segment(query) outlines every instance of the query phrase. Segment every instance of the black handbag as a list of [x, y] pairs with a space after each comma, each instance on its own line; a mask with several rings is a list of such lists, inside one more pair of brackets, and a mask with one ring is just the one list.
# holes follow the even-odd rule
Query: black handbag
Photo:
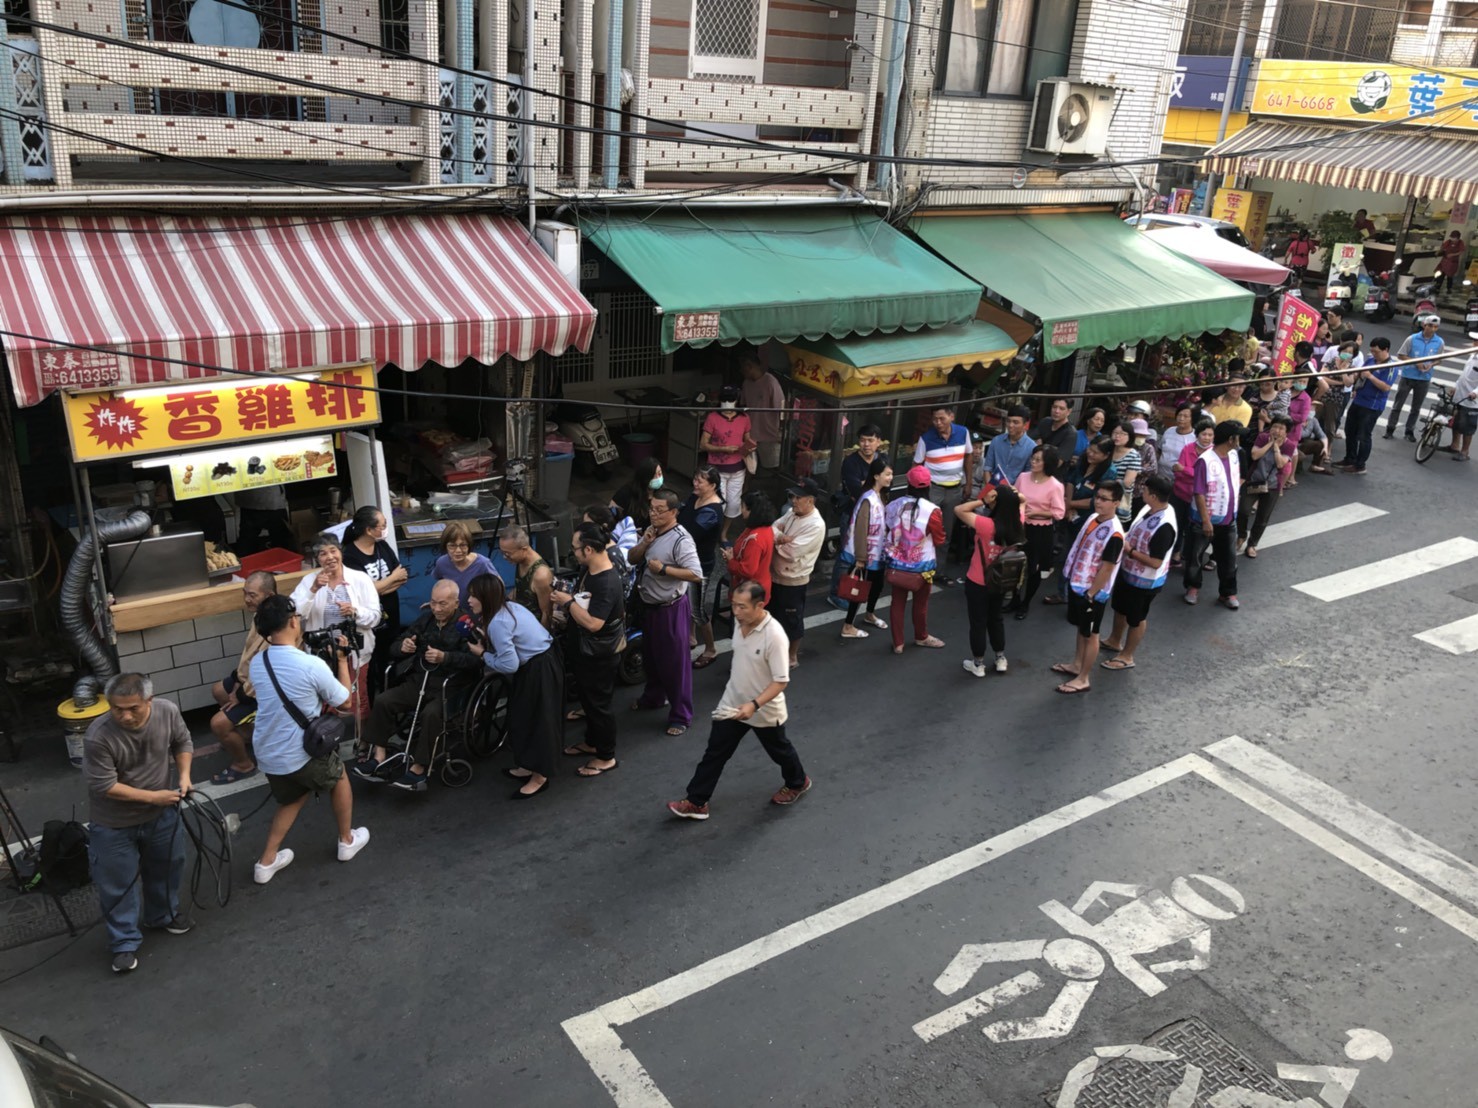
[[270, 681], [289, 715], [303, 730], [303, 748], [310, 758], [321, 758], [337, 751], [346, 734], [346, 721], [335, 713], [325, 712], [310, 721], [284, 692], [273, 671], [269, 647], [262, 655]]

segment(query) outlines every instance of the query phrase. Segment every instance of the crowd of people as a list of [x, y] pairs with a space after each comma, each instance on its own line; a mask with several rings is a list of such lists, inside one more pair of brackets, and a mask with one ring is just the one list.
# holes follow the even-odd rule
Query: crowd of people
[[[650, 459], [606, 502], [587, 507], [570, 541], [571, 575], [548, 565], [519, 526], [502, 530], [498, 548], [513, 569], [511, 589], [457, 521], [446, 526], [429, 605], [404, 625], [396, 596], [408, 577], [385, 538], [388, 520], [376, 506], [361, 507], [340, 539], [326, 533], [313, 545], [315, 567], [284, 597], [270, 573], [249, 575], [242, 600], [253, 621], [235, 667], [216, 685], [212, 729], [228, 759], [211, 783], [226, 786], [263, 772], [276, 808], [253, 874], [264, 885], [295, 860], [285, 841], [308, 798], [328, 793], [337, 829], [336, 858], [351, 861], [370, 840], [367, 828], [354, 826], [351, 781], [411, 793], [425, 792], [466, 689], [494, 673], [508, 683], [508, 743], [516, 801], [544, 795], [565, 755], [581, 780], [616, 771], [622, 714], [614, 703], [621, 657], [639, 625], [646, 683], [626, 714], [663, 712], [664, 735], [681, 737], [695, 721], [693, 674], [718, 660], [712, 623], [726, 603], [733, 622], [730, 678], [711, 716], [707, 746], [673, 816], [703, 821], [724, 767], [750, 730], [782, 773], [774, 805], [795, 804], [812, 786], [787, 732], [786, 693], [805, 633], [808, 595], [826, 544], [825, 490], [808, 478], [789, 487], [778, 511], [750, 463], [776, 432], [758, 438], [735, 390], [725, 389], [702, 431], [706, 457], [685, 500]], [[1178, 573], [1185, 604], [1198, 604], [1207, 573], [1215, 572], [1219, 606], [1239, 611], [1238, 559], [1259, 557], [1259, 543], [1305, 458], [1312, 473], [1333, 474], [1332, 443], [1344, 439], [1344, 472], [1365, 473], [1379, 417], [1394, 398], [1385, 437], [1394, 436], [1409, 398], [1408, 438], [1442, 347], [1429, 321], [1392, 356], [1389, 342], [1346, 331], [1300, 346], [1294, 375], [1235, 374], [1208, 403], [1186, 398], [1157, 432], [1146, 400], [1087, 408], [1078, 419], [1062, 396], [1033, 427], [1026, 407], [1009, 409], [1000, 432], [984, 444], [944, 404], [934, 408], [910, 458], [891, 459], [877, 426], [858, 427], [856, 449], [842, 461], [835, 507], [840, 538], [826, 599], [844, 612], [837, 637], [852, 648], [883, 632], [894, 655], [947, 645], [928, 628], [934, 590], [962, 587], [970, 636], [962, 670], [972, 677], [1009, 673], [1005, 616], [1024, 621], [1036, 606], [1062, 606], [1074, 632], [1071, 657], [1051, 666], [1058, 694], [1087, 694], [1095, 672], [1134, 669], [1154, 601]], [[184, 849], [177, 808], [191, 790], [193, 743], [174, 705], [154, 698], [147, 674], [120, 674], [108, 687], [110, 711], [89, 730], [84, 758], [92, 801], [92, 859], [117, 973], [134, 969], [143, 929], [190, 930], [178, 901]], [[1452, 456], [1466, 460], [1478, 417], [1478, 357], [1458, 380]], [[344, 722], [357, 743], [348, 768], [333, 741]], [[746, 373], [746, 384], [767, 395], [765, 381]]]

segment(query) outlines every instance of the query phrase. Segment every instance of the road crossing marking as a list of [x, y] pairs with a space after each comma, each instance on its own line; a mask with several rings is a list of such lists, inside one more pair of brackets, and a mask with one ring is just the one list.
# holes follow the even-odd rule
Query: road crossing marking
[[1388, 512], [1362, 503], [1349, 503], [1338, 507], [1313, 513], [1269, 526], [1258, 544], [1259, 549], [1266, 549], [1289, 542], [1314, 536], [1343, 527], [1384, 516]]
[[1415, 634], [1414, 638], [1455, 655], [1461, 655], [1478, 651], [1478, 614]]
[[1407, 580], [1478, 557], [1478, 543], [1470, 539], [1459, 537], [1321, 578], [1292, 586], [1298, 590], [1325, 602], [1343, 599]]

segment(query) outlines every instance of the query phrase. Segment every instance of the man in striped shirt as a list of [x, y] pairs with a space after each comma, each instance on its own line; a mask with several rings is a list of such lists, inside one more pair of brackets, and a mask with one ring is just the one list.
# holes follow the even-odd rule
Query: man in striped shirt
[[[953, 521], [953, 508], [971, 498], [971, 478], [969, 464], [972, 449], [968, 430], [954, 423], [954, 406], [938, 406], [931, 411], [931, 427], [923, 432], [916, 445], [913, 463], [926, 465], [930, 474], [929, 500], [940, 507], [942, 519]], [[946, 575], [944, 568], [949, 544], [948, 540], [936, 549], [937, 570], [934, 584], [944, 586], [956, 583]]]

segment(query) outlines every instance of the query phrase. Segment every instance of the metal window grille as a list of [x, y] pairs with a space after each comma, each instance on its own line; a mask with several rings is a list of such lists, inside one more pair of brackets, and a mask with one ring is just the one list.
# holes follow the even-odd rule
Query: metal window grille
[[402, 52], [409, 52], [410, 36], [410, 11], [409, 0], [380, 0], [379, 4], [381, 45], [391, 50]]
[[[1234, 4], [1229, 8], [1226, 0], [1191, 0], [1187, 14], [1182, 50], [1184, 54], [1228, 57], [1233, 54], [1240, 15], [1240, 4]], [[1249, 19], [1249, 42], [1254, 41], [1263, 16], [1264, 0], [1254, 0]]]
[[657, 315], [655, 302], [642, 290], [623, 290], [610, 293], [607, 323], [609, 349], [608, 381], [629, 384], [648, 379], [654, 382], [664, 379], [667, 373], [668, 360], [661, 350], [661, 316]]
[[1404, 0], [1382, 0], [1356, 5], [1325, 4], [1319, 0], [1287, 0], [1280, 7], [1272, 56], [1279, 59], [1304, 59], [1318, 61], [1343, 61], [1349, 58], [1390, 59], [1399, 20], [1405, 8]]
[[764, 45], [767, 20], [767, 0], [693, 0], [690, 34], [689, 75], [695, 77], [713, 77], [757, 83], [763, 79]]
[[42, 96], [42, 82], [39, 49], [34, 38], [16, 37], [9, 39], [14, 91], [17, 113], [22, 117], [19, 121], [24, 179], [28, 181], [52, 181], [54, 177]]
[[443, 183], [454, 183], [458, 181], [459, 159], [464, 157], [470, 160], [470, 180], [477, 183], [491, 182], [492, 172], [490, 162], [493, 129], [497, 124], [486, 116], [493, 109], [493, 87], [491, 81], [480, 78], [473, 80], [471, 108], [475, 113], [472, 129], [472, 150], [465, 154], [458, 151], [457, 116], [450, 110], [456, 106], [455, 74], [444, 69], [440, 72], [438, 104], [441, 110], [439, 115], [440, 159], [440, 178]]

